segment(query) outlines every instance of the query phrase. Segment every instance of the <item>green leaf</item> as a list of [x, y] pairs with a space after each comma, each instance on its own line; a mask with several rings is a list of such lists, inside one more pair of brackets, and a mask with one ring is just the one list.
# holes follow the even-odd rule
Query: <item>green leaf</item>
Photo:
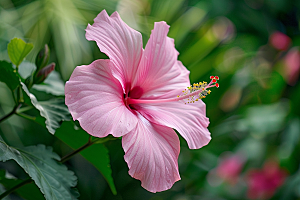
[[41, 91], [52, 94], [53, 95], [59, 96], [63, 96], [65, 94], [64, 89], [64, 83], [61, 79], [58, 72], [54, 71], [53, 70], [45, 80], [43, 84], [37, 84], [33, 85], [33, 88], [39, 91]]
[[24, 42], [22, 39], [18, 38], [13, 38], [8, 45], [7, 49], [9, 57], [13, 64], [17, 65], [18, 67], [23, 60], [28, 54], [32, 49], [33, 48], [33, 44]]
[[32, 146], [21, 148], [17, 148], [11, 147], [6, 144], [0, 136], [0, 160], [4, 162], [12, 159], [16, 161], [34, 181], [44, 195], [46, 199], [57, 200], [65, 199], [63, 200], [75, 199], [79, 196], [78, 192], [71, 187], [75, 187], [77, 183], [77, 179], [73, 172], [68, 170], [66, 166], [58, 163], [54, 160], [60, 160], [59, 156], [53, 152], [51, 147], [47, 147], [43, 145]]
[[[113, 194], [117, 194], [113, 179], [111, 175], [112, 173], [110, 166], [110, 161], [108, 153], [108, 151], [104, 145], [102, 144], [93, 144], [93, 145], [82, 151], [80, 153], [84, 158], [94, 165], [103, 176], [105, 178], [109, 185]], [[78, 128], [76, 130], [75, 127], [76, 127], [73, 122], [69, 121], [67, 122], [63, 122], [60, 128], [56, 130], [55, 136], [57, 137], [72, 148], [76, 149], [84, 145], [89, 139], [89, 135], [83, 130]]]
[[[24, 199], [29, 200], [44, 200], [44, 196], [43, 195], [39, 189], [34, 183], [29, 183], [31, 184], [27, 184], [19, 188], [15, 191], [18, 195], [22, 196]], [[13, 188], [15, 186], [23, 182], [23, 180], [15, 179], [11, 179], [6, 177], [6, 171], [4, 170], [0, 170], [0, 183], [7, 189]], [[3, 191], [1, 191], [1, 193], [5, 192], [5, 190]]]
[[5, 61], [0, 61], [0, 81], [5, 83], [10, 89], [12, 91], [16, 89], [20, 84], [20, 81], [14, 69], [13, 68], [12, 64]]
[[26, 104], [27, 103], [32, 104], [35, 108], [39, 110], [41, 116], [45, 118], [46, 119], [45, 123], [47, 128], [50, 133], [54, 134], [56, 129], [60, 126], [60, 122], [64, 120], [68, 120], [70, 119], [70, 115], [69, 111], [64, 102], [64, 99], [60, 98], [54, 99], [47, 101], [37, 101], [36, 97], [32, 94], [29, 91], [24, 83], [21, 83], [23, 89], [25, 93], [24, 96]]

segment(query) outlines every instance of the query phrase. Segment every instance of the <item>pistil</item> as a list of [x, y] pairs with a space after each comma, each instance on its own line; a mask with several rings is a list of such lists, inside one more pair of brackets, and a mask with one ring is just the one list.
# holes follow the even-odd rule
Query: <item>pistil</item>
[[194, 83], [194, 84], [190, 86], [186, 89], [181, 92], [184, 94], [178, 96], [174, 98], [166, 99], [156, 99], [152, 100], [142, 99], [133, 99], [129, 97], [125, 100], [127, 104], [127, 105], [134, 104], [140, 104], [145, 103], [147, 104], [173, 102], [175, 101], [186, 100], [185, 103], [193, 103], [198, 100], [201, 99], [205, 98], [208, 93], [209, 95], [211, 91], [206, 89], [213, 87], [219, 87], [219, 85], [216, 80], [220, 80], [218, 76], [211, 76], [210, 78], [212, 79], [210, 83], [208, 84], [205, 82]]

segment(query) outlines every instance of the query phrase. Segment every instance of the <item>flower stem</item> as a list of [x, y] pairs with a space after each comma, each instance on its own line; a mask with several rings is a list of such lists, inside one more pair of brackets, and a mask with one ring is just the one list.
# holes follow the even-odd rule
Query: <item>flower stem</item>
[[25, 107], [18, 109], [18, 113], [22, 113], [29, 110], [33, 109], [33, 107], [32, 106], [28, 106], [26, 107]]
[[17, 113], [15, 114], [26, 119], [33, 120], [33, 122], [36, 118], [37, 117], [30, 116], [26, 114], [22, 113]]
[[25, 185], [33, 182], [34, 181], [30, 178], [27, 179], [16, 185], [10, 189], [0, 195], [0, 199], [2, 199], [16, 190]]
[[11, 116], [16, 113], [18, 109], [23, 105], [21, 104], [19, 104], [15, 106], [12, 111], [1, 118], [0, 119], [0, 123]]

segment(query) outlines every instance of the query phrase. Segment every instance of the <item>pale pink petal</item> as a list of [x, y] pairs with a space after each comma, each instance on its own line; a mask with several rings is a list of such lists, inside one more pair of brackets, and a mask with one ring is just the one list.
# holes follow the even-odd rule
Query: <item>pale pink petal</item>
[[143, 187], [151, 192], [157, 192], [169, 189], [177, 181], [181, 179], [178, 170], [178, 164], [177, 162], [180, 149], [179, 138], [173, 129], [151, 123], [139, 114], [140, 119], [135, 129], [134, 130], [122, 137], [122, 145], [125, 152], [124, 158], [128, 165], [130, 175], [135, 178], [141, 180]]
[[138, 66], [143, 52], [142, 37], [140, 33], [131, 28], [126, 24], [122, 20], [117, 12], [114, 12], [110, 17], [104, 9], [94, 20], [94, 24], [87, 27], [86, 32], [86, 37], [88, 40], [92, 40], [96, 41], [98, 46], [102, 52], [106, 54], [115, 64], [112, 68], [113, 73], [115, 77], [119, 80], [124, 88], [126, 83], [131, 81], [135, 75]]
[[123, 93], [122, 88], [118, 80], [113, 77], [110, 70], [113, 64], [110, 60], [97, 60], [89, 65], [76, 67], [70, 79], [65, 86], [66, 105], [67, 105], [72, 115], [74, 120], [78, 120], [83, 129], [87, 131], [90, 134], [97, 137], [104, 137], [110, 134], [119, 137], [129, 132], [136, 126], [138, 119], [132, 112], [128, 110], [123, 101]]
[[209, 120], [206, 116], [206, 107], [204, 103], [200, 99], [200, 101], [193, 103], [188, 104], [184, 104], [184, 102], [174, 102], [155, 104], [144, 104], [134, 105], [138, 112], [142, 114], [145, 118], [152, 122], [165, 126], [176, 129], [188, 143], [189, 148], [193, 149], [197, 149], [202, 147], [208, 144], [211, 139], [210, 133], [207, 128], [209, 124]]
[[134, 86], [140, 86], [143, 90], [143, 96], [140, 98], [155, 98], [175, 89], [183, 89], [190, 85], [189, 78], [189, 71], [183, 66], [181, 62], [177, 61], [178, 53], [174, 46], [174, 40], [166, 36], [169, 30], [169, 26], [164, 22], [156, 22], [149, 40], [147, 44], [140, 64], [137, 73], [137, 75], [133, 83]]

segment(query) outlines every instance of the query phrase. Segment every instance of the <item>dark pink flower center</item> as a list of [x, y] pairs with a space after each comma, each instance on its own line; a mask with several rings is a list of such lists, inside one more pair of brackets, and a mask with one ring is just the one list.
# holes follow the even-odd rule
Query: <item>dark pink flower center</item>
[[126, 82], [125, 87], [124, 102], [126, 106], [127, 107], [131, 109], [135, 109], [130, 105], [129, 99], [139, 99], [143, 94], [143, 90], [140, 86], [136, 86], [132, 88], [131, 87], [131, 83], [127, 83]]
[[141, 87], [137, 86], [136, 86], [130, 90], [128, 94], [128, 98], [129, 97], [132, 99], [139, 99], [143, 94], [143, 89]]

